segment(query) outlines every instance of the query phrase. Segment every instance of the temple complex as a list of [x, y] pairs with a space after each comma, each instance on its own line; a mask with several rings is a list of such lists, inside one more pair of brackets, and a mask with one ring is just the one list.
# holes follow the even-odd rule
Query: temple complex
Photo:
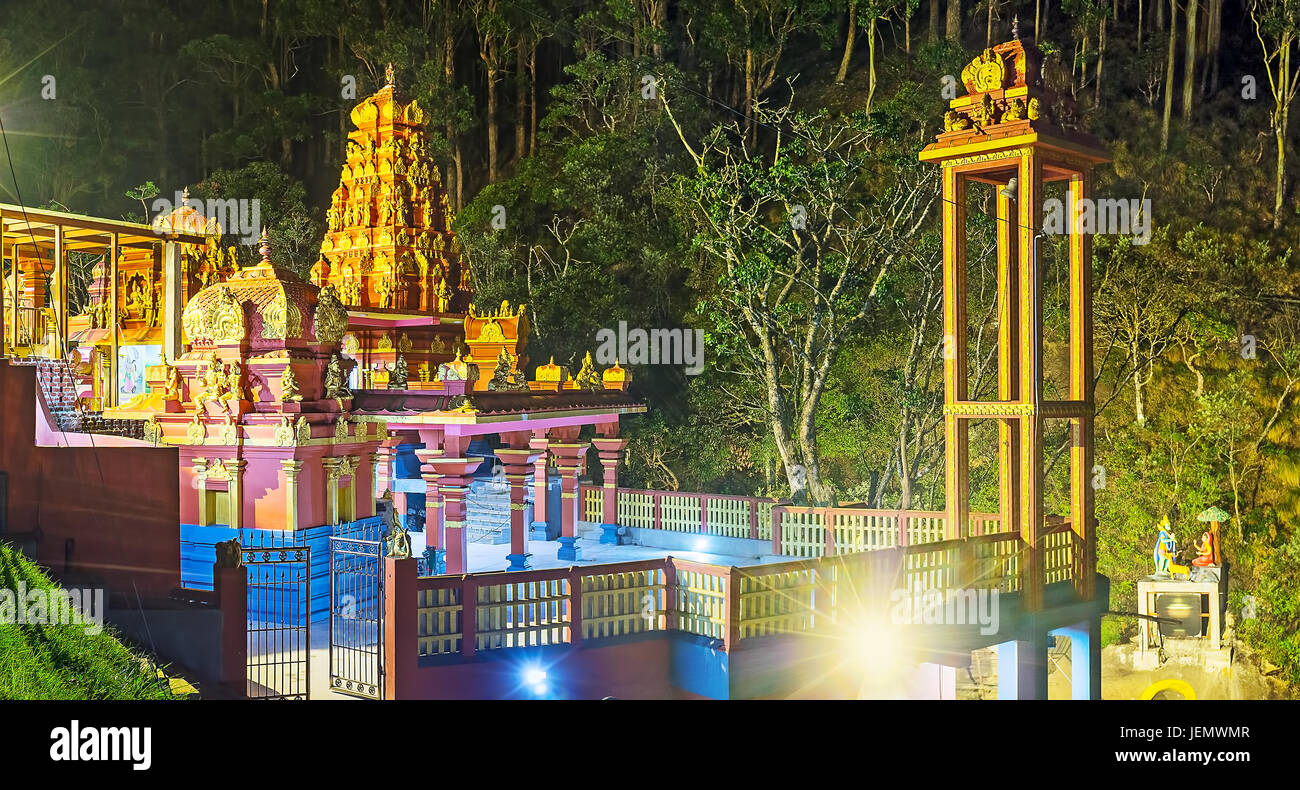
[[[0, 204], [0, 257], [5, 261], [3, 391], [36, 402], [0, 459], [16, 472], [24, 517], [41, 524], [26, 537], [45, 565], [92, 566], [117, 588], [137, 590], [138, 568], [150, 568], [147, 593], [210, 591], [235, 626], [222, 633], [223, 679], [248, 696], [309, 697], [311, 622], [329, 616], [329, 692], [377, 699], [518, 696], [524, 686], [547, 688], [532, 669], [524, 685], [485, 656], [496, 650], [545, 659], [578, 695], [686, 693], [714, 699], [857, 693], [949, 698], [973, 651], [996, 647], [1000, 698], [1048, 697], [1048, 639], [1069, 637], [1074, 698], [1099, 697], [1099, 625], [1108, 583], [1097, 575], [1092, 466], [1092, 324], [1089, 236], [1070, 228], [1067, 397], [1045, 398], [1040, 258], [1044, 184], [1061, 180], [1083, 198], [1106, 151], [1071, 125], [1069, 105], [1039, 83], [1036, 51], [1015, 40], [987, 49], [962, 72], [968, 94], [951, 101], [942, 132], [920, 157], [942, 168], [944, 332], [953, 341], [944, 361], [945, 509], [941, 512], [802, 506], [767, 498], [618, 488], [625, 449], [619, 419], [645, 411], [618, 362], [601, 371], [588, 352], [575, 368], [528, 357], [528, 305], [476, 303], [472, 276], [453, 229], [442, 177], [430, 154], [426, 110], [388, 83], [356, 106], [318, 257], [305, 278], [286, 267], [263, 229], [254, 264], [242, 267], [221, 228], [185, 202], [147, 226]], [[998, 387], [994, 401], [971, 398], [967, 357], [966, 208], [972, 183], [997, 191]], [[992, 599], [999, 621], [877, 624], [899, 590], [918, 599], [962, 591]], [[998, 423], [999, 504], [996, 514], [970, 510], [969, 426], [981, 418]], [[1071, 425], [1069, 513], [1045, 513], [1043, 433], [1047, 419]], [[489, 568], [471, 565], [471, 535], [486, 476], [497, 494], [508, 551]], [[600, 564], [580, 565], [584, 524], [599, 528]], [[67, 272], [82, 255], [97, 256], [84, 287], [70, 287]], [[82, 497], [109, 527], [89, 529]], [[582, 482], [589, 458], [599, 459], [601, 479]], [[253, 639], [266, 633], [272, 646], [258, 652]], [[253, 678], [269, 665], [285, 677]], [[891, 645], [887, 666], [876, 644]]]
[[[177, 448], [181, 543], [205, 557], [221, 539], [250, 530], [329, 534], [334, 527], [372, 518], [377, 496], [394, 490], [398, 457], [418, 455], [418, 472], [406, 474], [423, 495], [427, 526], [424, 544], [431, 570], [466, 571], [466, 492], [479, 468], [503, 462], [510, 489], [510, 568], [528, 569], [533, 519], [525, 520], [526, 488], [545, 490], [553, 467], [561, 481], [561, 523], [554, 525], [560, 559], [576, 560], [577, 488], [591, 439], [582, 436], [589, 425], [610, 471], [617, 468], [624, 442], [618, 438], [619, 415], [644, 411], [626, 392], [629, 376], [617, 366], [601, 373], [588, 360], [576, 378], [552, 362], [526, 372], [529, 324], [526, 305], [477, 306], [448, 210], [447, 195], [425, 138], [426, 111], [390, 83], [354, 107], [345, 163], [328, 212], [328, 229], [307, 282], [279, 264], [264, 230], [255, 266], [239, 268], [234, 248], [222, 244], [221, 229], [186, 203], [146, 226], [109, 222], [97, 237], [91, 220], [30, 210], [20, 228], [18, 207], [2, 206], [7, 256], [17, 255], [6, 284], [7, 346], [14, 352], [59, 361], [57, 376], [75, 391], [74, 415], [97, 414], [140, 444]], [[85, 248], [92, 237], [107, 242], [81, 305], [71, 309], [60, 288], [66, 264], [56, 262], [49, 295], [41, 267]], [[211, 584], [208, 559], [186, 583]], [[29, 225], [36, 235], [35, 249], [12, 240]], [[56, 326], [67, 326], [65, 342], [59, 342]]]

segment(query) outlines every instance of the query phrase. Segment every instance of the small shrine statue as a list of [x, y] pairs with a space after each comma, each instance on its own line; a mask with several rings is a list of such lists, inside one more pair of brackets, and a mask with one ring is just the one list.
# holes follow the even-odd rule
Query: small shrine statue
[[493, 376], [487, 388], [492, 391], [528, 390], [527, 380], [515, 368], [515, 361], [504, 346], [498, 356]]
[[173, 401], [179, 403], [182, 401], [182, 380], [178, 369], [172, 366], [168, 365], [166, 369], [164, 396], [164, 401]]
[[583, 362], [576, 380], [577, 388], [587, 390], [603, 390], [604, 387], [599, 374], [595, 370], [590, 352], [588, 351], [585, 356]]
[[1192, 565], [1199, 568], [1209, 567], [1215, 564], [1214, 538], [1209, 530], [1203, 532], [1200, 538], [1195, 545], [1198, 554], [1192, 561]]
[[200, 384], [204, 390], [194, 398], [195, 411], [202, 411], [207, 401], [215, 401], [219, 404], [224, 381], [221, 364], [213, 353], [209, 359], [208, 365], [200, 379]]
[[338, 355], [334, 353], [327, 367], [325, 379], [325, 394], [327, 398], [347, 399], [352, 397], [352, 393], [343, 383], [341, 360]]
[[292, 368], [287, 366], [281, 376], [281, 387], [282, 393], [281, 398], [282, 402], [300, 402], [302, 399], [296, 379], [294, 374]]
[[395, 389], [402, 390], [406, 389], [408, 380], [408, 365], [404, 357], [399, 354], [389, 378], [389, 389]]
[[1190, 572], [1189, 567], [1175, 563], [1177, 547], [1171, 532], [1171, 526], [1167, 516], [1158, 524], [1159, 532], [1153, 556], [1157, 576], [1175, 576], [1180, 575], [1186, 578]]

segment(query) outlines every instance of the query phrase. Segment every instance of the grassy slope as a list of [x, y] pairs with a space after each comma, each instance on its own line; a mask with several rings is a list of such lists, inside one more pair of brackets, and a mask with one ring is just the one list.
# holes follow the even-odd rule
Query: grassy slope
[[[146, 667], [140, 656], [125, 646], [106, 630], [94, 635], [86, 634], [83, 626], [0, 625], [0, 699], [84, 700], [93, 699], [173, 699], [173, 694]], [[20, 580], [29, 588], [57, 589], [57, 585], [23, 556], [7, 545], [0, 544], [0, 588], [15, 591]]]

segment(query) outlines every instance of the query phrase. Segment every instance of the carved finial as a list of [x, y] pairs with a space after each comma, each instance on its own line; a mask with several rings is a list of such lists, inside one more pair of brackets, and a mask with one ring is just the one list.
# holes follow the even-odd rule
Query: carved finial
[[264, 225], [261, 235], [258, 249], [261, 256], [261, 263], [270, 264], [270, 258], [271, 248], [268, 230]]
[[1013, 16], [1012, 29], [1011, 27], [1012, 36], [1013, 40], [1019, 40], [1018, 14]]
[[182, 205], [187, 205], [189, 198], [190, 193], [189, 192], [188, 186], [184, 186], [182, 194]]
[[385, 71], [386, 83], [387, 87], [395, 87], [394, 72], [393, 64], [389, 62], [386, 67]]

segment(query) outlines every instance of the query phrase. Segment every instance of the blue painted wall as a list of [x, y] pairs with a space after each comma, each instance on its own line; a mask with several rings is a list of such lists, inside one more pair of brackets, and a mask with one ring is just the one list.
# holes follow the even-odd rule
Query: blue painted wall
[[[212, 566], [215, 561], [215, 544], [238, 536], [244, 546], [284, 545], [288, 539], [284, 531], [253, 529], [235, 530], [229, 527], [182, 524], [180, 528], [181, 579], [183, 588], [213, 590]], [[334, 534], [364, 531], [367, 538], [377, 536], [381, 521], [377, 517], [337, 526], [323, 525], [299, 531], [293, 540], [300, 543], [304, 540], [310, 551], [310, 607], [313, 620], [325, 617], [329, 610], [329, 537]], [[254, 585], [258, 580], [250, 573], [249, 584]]]

